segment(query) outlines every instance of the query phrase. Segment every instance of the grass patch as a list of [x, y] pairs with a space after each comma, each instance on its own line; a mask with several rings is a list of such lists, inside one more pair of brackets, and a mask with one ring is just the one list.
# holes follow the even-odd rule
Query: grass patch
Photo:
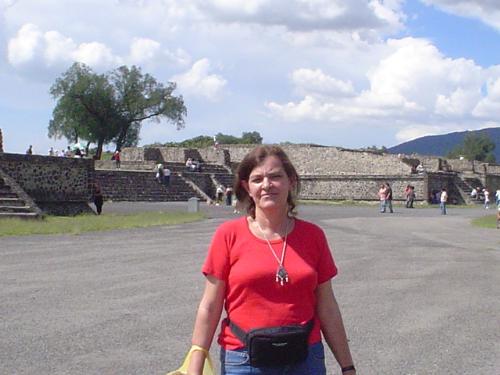
[[72, 217], [52, 216], [48, 216], [43, 220], [27, 220], [12, 218], [0, 219], [0, 236], [18, 236], [38, 234], [72, 234], [76, 235], [86, 232], [92, 232], [144, 227], [163, 225], [170, 225], [181, 224], [200, 220], [204, 218], [204, 214], [198, 213], [174, 212], [142, 212], [144, 213], [124, 214], [103, 214], [99, 216], [89, 214]]
[[472, 225], [483, 228], [491, 228], [495, 229], [496, 227], [496, 215], [487, 215], [489, 216], [485, 216], [478, 218], [476, 218], [472, 220]]

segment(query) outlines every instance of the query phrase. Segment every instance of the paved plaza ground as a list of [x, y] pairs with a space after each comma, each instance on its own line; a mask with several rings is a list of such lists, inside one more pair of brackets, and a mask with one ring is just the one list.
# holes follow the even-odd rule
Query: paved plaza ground
[[[216, 225], [235, 216], [229, 208], [200, 206], [210, 218], [200, 222], [183, 225], [72, 235], [56, 235], [0, 238], [0, 375], [45, 375], [162, 374], [177, 367], [189, 347], [194, 315], [205, 281], [199, 270]], [[299, 216], [323, 226], [341, 273], [332, 282], [344, 317], [358, 374], [478, 374], [491, 375], [500, 373], [500, 230], [476, 228], [470, 225], [470, 219], [490, 213], [480, 208], [461, 209], [450, 207], [448, 216], [440, 216], [438, 208], [404, 209], [397, 206], [395, 214], [379, 214], [376, 207], [345, 207], [308, 205], [299, 207]], [[186, 210], [184, 203], [105, 203], [104, 212], [117, 212], [159, 210]], [[332, 355], [327, 353], [328, 374], [340, 374]], [[215, 342], [211, 349], [213, 358], [218, 360], [218, 349]]]

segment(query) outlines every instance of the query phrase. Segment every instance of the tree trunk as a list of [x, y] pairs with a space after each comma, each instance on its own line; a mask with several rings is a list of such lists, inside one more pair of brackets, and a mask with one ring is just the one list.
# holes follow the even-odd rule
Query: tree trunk
[[124, 125], [121, 130], [116, 142], [116, 148], [117, 150], [121, 150], [121, 148], [124, 142], [129, 128], [131, 124], [132, 123], [127, 123], [129, 124]]
[[89, 153], [89, 149], [91, 142], [89, 141], [87, 141], [87, 144], [85, 148], [85, 153], [87, 156], [88, 158]]
[[104, 144], [104, 140], [103, 138], [99, 138], [97, 144], [97, 148], [95, 158], [95, 160], [101, 160], [103, 144]]

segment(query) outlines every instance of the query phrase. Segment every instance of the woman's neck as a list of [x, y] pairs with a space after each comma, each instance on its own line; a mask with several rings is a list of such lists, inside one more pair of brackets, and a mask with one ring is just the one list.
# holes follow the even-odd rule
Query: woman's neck
[[292, 220], [288, 215], [288, 211], [270, 212], [264, 212], [257, 210], [255, 215], [255, 219], [251, 220], [254, 226], [254, 229], [258, 229], [254, 233], [269, 239], [280, 237], [284, 237], [293, 227]]

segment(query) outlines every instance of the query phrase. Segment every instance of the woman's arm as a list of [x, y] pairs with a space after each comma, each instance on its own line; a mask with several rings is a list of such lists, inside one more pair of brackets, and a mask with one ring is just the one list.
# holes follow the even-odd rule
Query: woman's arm
[[[225, 282], [207, 274], [207, 279], [203, 296], [199, 306], [195, 322], [192, 338], [192, 344], [209, 350], [216, 329], [222, 312], [225, 292]], [[188, 372], [189, 375], [201, 375], [203, 371], [203, 367], [205, 355], [202, 351], [196, 351], [192, 354]]]
[[[317, 313], [320, 320], [322, 333], [327, 343], [340, 366], [343, 368], [353, 365], [353, 363], [343, 322], [339, 307], [335, 298], [330, 280], [319, 285], [316, 290], [317, 304]], [[345, 372], [345, 374], [352, 375], [357, 373], [353, 370]]]

